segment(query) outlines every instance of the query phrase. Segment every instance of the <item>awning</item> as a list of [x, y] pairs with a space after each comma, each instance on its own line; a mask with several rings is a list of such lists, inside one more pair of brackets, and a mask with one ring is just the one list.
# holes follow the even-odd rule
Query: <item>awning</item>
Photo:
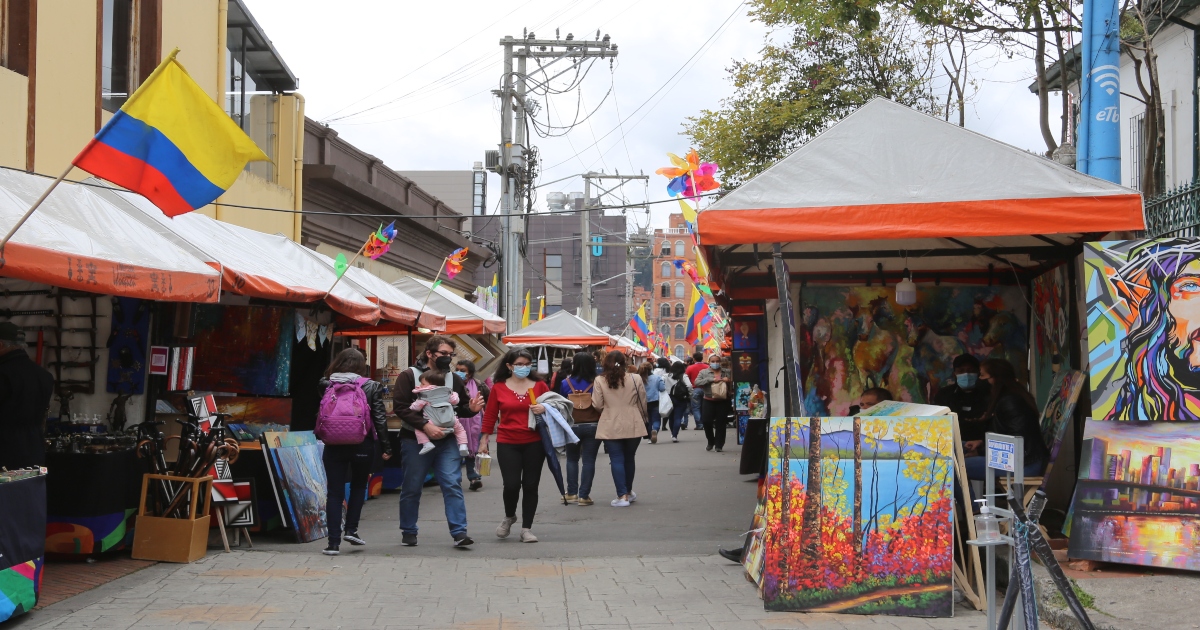
[[505, 344], [516, 345], [570, 344], [608, 346], [614, 343], [614, 338], [597, 327], [567, 311], [559, 311], [512, 334], [501, 338]]
[[[222, 269], [222, 289], [241, 295], [285, 302], [310, 303], [323, 300], [334, 310], [356, 321], [373, 324], [380, 320], [380, 308], [350, 284], [342, 281], [335, 286], [336, 275], [333, 269], [307, 253], [308, 249], [281, 235], [271, 235], [216, 220], [195, 212], [169, 218], [142, 196], [130, 192], [101, 189], [98, 193], [113, 201], [130, 215], [155, 229], [164, 236], [186, 244], [207, 262]], [[326, 296], [331, 286], [334, 290]]]
[[[417, 326], [437, 331], [445, 331], [446, 317], [427, 305], [422, 312], [420, 301], [397, 287], [390, 284], [364, 269], [352, 265], [347, 271], [341, 282], [348, 283], [379, 306], [383, 319], [409, 326]], [[304, 248], [308, 253], [336, 272], [333, 259], [316, 251]], [[420, 322], [418, 325], [418, 314], [420, 314]]]
[[457, 295], [450, 289], [440, 286], [431, 292], [432, 283], [412, 277], [406, 277], [391, 283], [418, 301], [425, 302], [428, 295], [427, 307], [446, 316], [445, 333], [450, 334], [503, 334], [506, 329], [506, 323], [504, 319], [485, 310]]
[[616, 347], [621, 350], [639, 356], [645, 356], [652, 355], [648, 348], [636, 342], [625, 337], [616, 337]]
[[977, 237], [983, 240], [966, 242], [983, 246], [1009, 245], [1003, 236], [1032, 240], [1031, 233], [1044, 236], [1145, 229], [1140, 193], [1087, 175], [1062, 165], [884, 99], [875, 99], [700, 213], [697, 228], [703, 246], [798, 242], [819, 243], [829, 250], [854, 249], [841, 241], [864, 241]]
[[[85, 185], [62, 182], [6, 245], [0, 275], [94, 293], [168, 301], [199, 302], [217, 302], [220, 294], [220, 272], [95, 194]], [[15, 170], [0, 169], [0, 233], [6, 233], [51, 183], [51, 179]]]

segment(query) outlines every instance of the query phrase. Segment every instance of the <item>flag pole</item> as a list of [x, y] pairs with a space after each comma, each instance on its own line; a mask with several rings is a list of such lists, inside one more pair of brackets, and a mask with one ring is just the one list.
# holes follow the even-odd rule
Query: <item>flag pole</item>
[[[632, 320], [632, 316], [619, 336], [624, 338], [626, 331], [627, 333], [631, 326]], [[644, 300], [639, 305], [638, 309], [635, 309], [635, 315], [644, 307], [648, 300]]]
[[448, 257], [443, 259], [438, 271], [425, 297], [420, 310], [418, 311], [416, 325], [419, 325], [419, 320], [423, 313], [424, 309], [427, 305], [429, 298], [434, 291], [436, 287], [441, 274], [445, 267]]
[[19, 229], [32, 215], [49, 195], [66, 177], [74, 167], [73, 163], [68, 166], [34, 202], [26, 212], [0, 241], [0, 267], [4, 266], [3, 250], [7, 243]]
[[[355, 255], [347, 264], [346, 270], [342, 274], [338, 275], [334, 283], [322, 298], [322, 300], [328, 298], [332, 291], [346, 274], [348, 270], [362, 253], [365, 251], [366, 244], [365, 242]], [[335, 274], [336, 272], [336, 266], [335, 268]]]

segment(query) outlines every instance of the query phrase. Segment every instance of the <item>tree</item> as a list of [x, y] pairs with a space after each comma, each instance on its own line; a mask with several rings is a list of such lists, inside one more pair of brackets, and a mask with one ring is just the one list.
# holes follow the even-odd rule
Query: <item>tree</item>
[[[927, 36], [903, 12], [880, 21], [875, 13], [859, 14], [845, 9], [836, 18], [823, 19], [782, 10], [774, 0], [754, 0], [754, 16], [769, 27], [791, 32], [784, 43], [767, 42], [759, 60], [735, 62], [729, 71], [736, 91], [715, 110], [705, 110], [685, 123], [685, 132], [705, 157], [721, 164], [725, 189], [734, 188], [773, 164], [831, 125], [875, 97], [885, 97], [933, 114], [937, 109], [929, 84], [935, 64]], [[818, 13], [835, 11], [833, 4], [817, 1]]]
[[804, 531], [802, 538], [801, 547], [809, 561], [814, 563], [819, 559], [821, 546], [822, 467], [821, 456], [821, 418], [813, 416], [809, 420], [809, 434], [807, 490], [803, 513]]
[[1145, 104], [1145, 112], [1141, 124], [1140, 182], [1143, 195], [1148, 198], [1163, 193], [1162, 169], [1165, 163], [1165, 128], [1155, 39], [1164, 27], [1165, 28], [1180, 6], [1180, 0], [1124, 0], [1121, 9], [1121, 22], [1120, 35], [1122, 51], [1129, 55], [1133, 63], [1135, 81], [1140, 97], [1122, 92]]

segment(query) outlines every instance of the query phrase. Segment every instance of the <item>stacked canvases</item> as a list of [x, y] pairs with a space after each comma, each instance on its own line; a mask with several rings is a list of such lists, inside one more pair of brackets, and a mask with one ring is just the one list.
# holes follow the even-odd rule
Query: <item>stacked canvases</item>
[[1200, 571], [1200, 240], [1192, 238], [1087, 243], [1085, 261], [1092, 414], [1085, 427], [1078, 483], [1072, 509], [1069, 555], [1073, 558]]

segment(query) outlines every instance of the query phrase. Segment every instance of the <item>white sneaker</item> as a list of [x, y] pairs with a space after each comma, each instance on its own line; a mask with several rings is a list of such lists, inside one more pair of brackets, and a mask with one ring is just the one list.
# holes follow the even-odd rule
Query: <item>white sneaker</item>
[[630, 503], [635, 502], [636, 502], [637, 498], [637, 496], [636, 492], [631, 491], [629, 499], [628, 499]]
[[610, 505], [614, 507], [626, 507], [630, 506], [630, 502], [622, 497], [617, 497], [619, 498], [613, 500]]
[[418, 455], [423, 455], [431, 451], [435, 448], [435, 444], [431, 442], [426, 442], [421, 448]]
[[523, 528], [520, 537], [520, 541], [523, 543], [538, 543], [538, 538], [534, 535], [530, 529]]
[[678, 443], [678, 440], [679, 441], [677, 437], [673, 437], [671, 442]]
[[511, 518], [505, 518], [497, 528], [496, 533], [497, 537], [502, 538], [507, 538], [510, 534], [512, 526], [517, 520], [515, 516]]

